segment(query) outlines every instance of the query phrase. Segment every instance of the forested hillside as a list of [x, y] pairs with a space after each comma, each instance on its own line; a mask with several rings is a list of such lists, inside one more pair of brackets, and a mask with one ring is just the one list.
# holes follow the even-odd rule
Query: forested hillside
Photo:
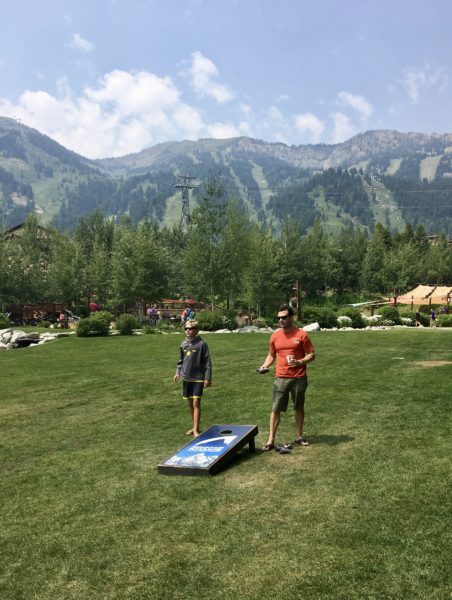
[[43, 223], [53, 222], [61, 230], [73, 230], [79, 219], [99, 209], [104, 215], [117, 219], [127, 214], [134, 225], [149, 218], [162, 225], [179, 224], [181, 216], [181, 192], [175, 187], [181, 175], [189, 175], [194, 188], [190, 193], [191, 210], [199, 203], [210, 178], [220, 176], [227, 197], [235, 199], [238, 209], [254, 222], [280, 233], [286, 217], [297, 217], [306, 232], [319, 220], [327, 232], [335, 233], [345, 226], [361, 226], [371, 234], [378, 222], [393, 231], [402, 231], [407, 223], [414, 227], [423, 223], [427, 233], [443, 232], [452, 238], [452, 135], [403, 134], [398, 132], [378, 131], [361, 134], [341, 144], [294, 146], [271, 144], [248, 138], [170, 142], [121, 158], [92, 161], [66, 149], [46, 136], [11, 119], [0, 118], [0, 222], [3, 227], [12, 227], [23, 221], [31, 211], [36, 212]]

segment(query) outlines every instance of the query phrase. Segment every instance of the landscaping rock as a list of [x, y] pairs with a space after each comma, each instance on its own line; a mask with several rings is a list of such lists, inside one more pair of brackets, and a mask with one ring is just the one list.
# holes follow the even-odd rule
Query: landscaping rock
[[318, 322], [315, 322], [302, 327], [302, 329], [307, 332], [318, 331], [320, 330], [320, 326]]
[[60, 333], [56, 334], [46, 333], [41, 334], [36, 332], [27, 333], [21, 330], [4, 329], [0, 331], [0, 350], [11, 349], [25, 347], [29, 347], [33, 345], [41, 345], [58, 337], [65, 337], [71, 333]]

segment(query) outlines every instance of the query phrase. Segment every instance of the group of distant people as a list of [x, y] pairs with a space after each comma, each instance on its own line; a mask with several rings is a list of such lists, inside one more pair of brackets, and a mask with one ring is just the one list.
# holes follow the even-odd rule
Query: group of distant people
[[[435, 310], [431, 308], [430, 313], [430, 326], [432, 327], [436, 327], [437, 314]], [[415, 314], [415, 326], [418, 327], [422, 327], [421, 314], [419, 310], [417, 310]], [[446, 314], [448, 309], [442, 309], [441, 313]]]
[[[170, 315], [169, 320], [170, 318], [171, 323], [175, 325], [179, 322], [183, 325], [189, 320], [193, 320], [195, 318], [195, 314], [192, 308], [186, 307], [183, 311], [180, 317], [174, 314]], [[155, 304], [146, 309], [146, 314], [150, 326], [156, 326], [163, 317], [162, 312]]]
[[[271, 335], [268, 354], [261, 366], [256, 370], [260, 373], [266, 373], [276, 359], [276, 369], [273, 390], [273, 401], [270, 418], [269, 437], [262, 450], [267, 452], [276, 448], [275, 439], [282, 413], [287, 411], [289, 396], [292, 400], [295, 414], [296, 438], [294, 443], [303, 446], [309, 445], [303, 434], [305, 395], [308, 384], [306, 365], [315, 359], [315, 352], [308, 334], [294, 323], [294, 312], [292, 306], [284, 304], [280, 308], [277, 315], [279, 329]], [[198, 321], [188, 318], [184, 322], [186, 338], [181, 344], [179, 358], [174, 376], [174, 382], [183, 381], [182, 398], [188, 402], [191, 419], [191, 428], [185, 433], [196, 437], [200, 435], [201, 401], [204, 389], [212, 384], [212, 363], [207, 343], [199, 335], [199, 326]]]

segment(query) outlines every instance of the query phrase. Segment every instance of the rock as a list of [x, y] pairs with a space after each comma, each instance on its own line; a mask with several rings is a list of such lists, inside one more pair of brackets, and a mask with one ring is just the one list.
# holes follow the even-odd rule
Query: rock
[[320, 330], [320, 326], [318, 322], [315, 322], [302, 327], [302, 329], [307, 332], [318, 331]]
[[231, 331], [228, 329], [221, 329], [214, 332], [217, 333], [229, 333], [230, 335]]
[[17, 343], [21, 338], [26, 338], [27, 336], [28, 335], [24, 332], [19, 330], [15, 330], [17, 331], [14, 331], [9, 341], [13, 344]]

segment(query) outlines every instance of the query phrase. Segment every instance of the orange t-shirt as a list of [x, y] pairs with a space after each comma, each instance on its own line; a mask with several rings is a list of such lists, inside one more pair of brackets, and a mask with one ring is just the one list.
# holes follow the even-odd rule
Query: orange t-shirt
[[287, 355], [294, 355], [295, 360], [300, 360], [307, 354], [315, 352], [308, 334], [303, 329], [296, 327], [287, 333], [281, 328], [273, 333], [270, 339], [270, 353], [276, 354], [276, 377], [291, 378], [300, 378], [306, 376], [306, 369], [305, 365], [299, 366], [289, 366], [287, 363]]

